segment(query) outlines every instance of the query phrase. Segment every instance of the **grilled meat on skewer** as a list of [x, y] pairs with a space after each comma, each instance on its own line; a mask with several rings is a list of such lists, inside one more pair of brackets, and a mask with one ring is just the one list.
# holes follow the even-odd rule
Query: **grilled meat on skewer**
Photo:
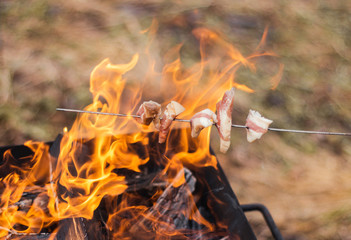
[[249, 110], [249, 112], [248, 116], [246, 120], [246, 127], [248, 127], [247, 132], [247, 140], [248, 142], [252, 142], [256, 140], [261, 138], [263, 134], [267, 132], [269, 126], [273, 121], [263, 117], [261, 115], [259, 112], [253, 110]]
[[192, 117], [190, 121], [191, 129], [191, 136], [194, 138], [198, 137], [199, 134], [202, 129], [210, 126], [214, 123], [217, 123], [217, 118], [216, 114], [209, 109], [205, 109], [197, 113]]
[[225, 92], [221, 101], [220, 101], [216, 104], [217, 112], [217, 121], [216, 125], [218, 129], [220, 137], [220, 150], [222, 153], [226, 153], [229, 148], [230, 144], [231, 129], [232, 121], [232, 111], [234, 99], [234, 88], [231, 88], [231, 89]]
[[140, 106], [138, 111], [137, 111], [136, 115], [140, 116], [140, 117], [137, 121], [142, 124], [146, 125], [150, 125], [150, 124], [153, 120], [156, 129], [159, 129], [160, 125], [161, 106], [159, 103], [149, 100], [151, 101], [146, 101]]
[[170, 129], [170, 126], [174, 119], [186, 109], [181, 105], [178, 102], [172, 101], [167, 105], [161, 120], [160, 122], [159, 143], [164, 143], [166, 139], [168, 133]]

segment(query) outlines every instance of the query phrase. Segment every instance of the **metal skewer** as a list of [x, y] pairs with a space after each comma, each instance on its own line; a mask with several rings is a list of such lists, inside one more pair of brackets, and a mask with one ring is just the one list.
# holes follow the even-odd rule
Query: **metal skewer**
[[[351, 133], [331, 132], [316, 131], [302, 130], [287, 129], [273, 128], [268, 128], [269, 131], [284, 132], [298, 133], [307, 134], [311, 134], [330, 135], [347, 136], [351, 136]], [[123, 114], [119, 113], [111, 113], [99, 112], [83, 110], [72, 109], [60, 108], [56, 108], [57, 111], [71, 112], [78, 113], [87, 113], [92, 114], [105, 115], [121, 117], [125, 117], [140, 118], [140, 116], [136, 115]], [[244, 125], [242, 125], [232, 124], [232, 127], [237, 128], [243, 128], [248, 129], [248, 127]], [[190, 120], [186, 119], [177, 119], [177, 118], [173, 120], [175, 121], [182, 122], [190, 122]]]

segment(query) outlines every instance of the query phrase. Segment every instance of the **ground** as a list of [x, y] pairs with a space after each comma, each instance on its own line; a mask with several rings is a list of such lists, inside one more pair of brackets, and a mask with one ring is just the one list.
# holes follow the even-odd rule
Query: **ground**
[[[284, 72], [280, 83], [275, 91], [270, 90], [265, 82], [260, 79], [269, 70], [273, 63], [263, 61], [264, 70], [253, 77], [248, 72], [238, 72], [237, 79], [257, 89], [255, 94], [237, 92], [233, 121], [239, 124], [244, 123], [249, 108], [256, 109], [274, 121], [273, 126], [283, 128], [351, 132], [351, 86], [350, 81], [351, 61], [351, 4], [348, 0], [328, 1], [242, 1], [238, 3], [224, 0], [214, 1], [160, 1], [156, 0], [138, 1], [18, 1], [3, 0], [0, 4], [0, 12], [2, 20], [0, 50], [0, 145], [22, 144], [27, 140], [49, 141], [74, 121], [75, 115], [56, 112], [55, 107], [82, 108], [91, 102], [89, 90], [89, 74], [98, 63], [109, 57], [113, 63], [127, 63], [133, 54], [147, 46], [147, 38], [139, 32], [150, 26], [153, 19], [157, 19], [159, 26], [157, 41], [159, 48], [152, 55], [160, 59], [168, 48], [180, 43], [184, 44], [181, 53], [185, 65], [190, 64], [198, 57], [196, 42], [191, 32], [198, 27], [206, 27], [219, 32], [245, 55], [251, 53], [260, 41], [266, 27], [268, 27], [265, 49], [275, 52], [279, 58], [274, 61], [284, 64]], [[229, 153], [217, 155], [241, 203], [261, 202], [268, 207], [285, 239], [350, 239], [351, 225], [351, 161], [351, 137], [310, 135], [287, 133], [268, 133], [260, 140], [251, 144], [247, 143], [245, 130], [233, 129]], [[249, 214], [250, 218], [260, 239], [269, 239], [269, 233], [259, 215]], [[214, 140], [213, 148], [219, 147]]]

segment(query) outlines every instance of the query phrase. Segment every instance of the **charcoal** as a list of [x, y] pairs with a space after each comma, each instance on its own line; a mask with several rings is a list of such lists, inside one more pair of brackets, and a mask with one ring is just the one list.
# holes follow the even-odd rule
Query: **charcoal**
[[[40, 187], [33, 188], [28, 186], [23, 193], [22, 196], [19, 201], [7, 207], [7, 208], [11, 208], [13, 207], [18, 208], [19, 211], [28, 212], [28, 211], [33, 204], [37, 204], [35, 205], [42, 204], [40, 205], [44, 207], [45, 203], [44, 204], [42, 200], [45, 202], [45, 197], [46, 195], [44, 187], [40, 188]], [[0, 209], [0, 213], [2, 211], [1, 207]], [[45, 210], [43, 207], [42, 210], [43, 208], [45, 212]]]
[[92, 240], [99, 239], [103, 240], [107, 239], [108, 235], [103, 234], [102, 227], [99, 221], [95, 220], [96, 219], [89, 220], [82, 218], [72, 218], [70, 219], [65, 219], [61, 221], [60, 222], [60, 226], [59, 230], [56, 235], [55, 239], [58, 240], [72, 239], [83, 240]]
[[21, 234], [9, 234], [6, 238], [6, 239], [17, 240], [41, 240], [52, 239], [51, 233], [40, 233], [38, 234], [31, 234], [27, 235]]
[[57, 159], [59, 155], [60, 151], [60, 144], [63, 137], [62, 133], [61, 135], [60, 133], [53, 142], [50, 147], [50, 148], [49, 152], [51, 156]]
[[190, 170], [185, 168], [179, 172], [175, 179], [176, 182], [184, 174], [186, 182], [179, 187], [175, 187], [171, 184], [166, 188], [157, 200], [155, 205], [151, 207], [148, 211], [129, 231], [135, 236], [145, 235], [145, 231], [148, 234], [145, 239], [151, 239], [155, 237], [153, 229], [162, 229], [163, 232], [174, 232], [175, 229], [189, 229], [189, 223], [190, 213], [189, 209], [193, 209], [194, 202], [192, 200], [192, 193], [195, 188], [196, 180], [193, 176]]

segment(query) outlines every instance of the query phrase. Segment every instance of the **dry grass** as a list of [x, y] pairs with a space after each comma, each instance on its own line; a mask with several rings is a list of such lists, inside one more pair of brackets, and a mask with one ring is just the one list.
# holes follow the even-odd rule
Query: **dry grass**
[[[2, 28], [1, 33], [0, 84], [0, 145], [20, 144], [29, 139], [46, 141], [51, 140], [66, 126], [72, 124], [75, 116], [55, 112], [55, 107], [81, 108], [91, 102], [89, 91], [89, 75], [94, 66], [107, 56], [115, 63], [127, 62], [134, 52], [144, 49], [148, 40], [138, 32], [149, 26], [154, 16], [160, 21], [158, 51], [153, 52], [154, 57], [161, 59], [165, 49], [184, 41], [183, 56], [185, 64], [191, 64], [196, 56], [196, 43], [191, 35], [191, 30], [196, 27], [203, 26], [219, 30], [245, 54], [250, 53], [259, 41], [266, 25], [270, 26], [266, 46], [276, 52], [280, 57], [279, 61], [285, 65], [283, 78], [276, 91], [269, 91], [266, 84], [244, 71], [238, 73], [237, 80], [255, 85], [259, 91], [254, 94], [238, 93], [236, 102], [234, 123], [244, 123], [249, 108], [256, 109], [273, 120], [276, 127], [282, 127], [351, 132], [351, 109], [350, 58], [351, 54], [350, 1], [243, 1], [235, 4], [231, 1], [181, 1], [167, 2], [147, 0], [141, 4], [137, 1], [1, 1]], [[260, 202], [268, 206], [284, 235], [288, 239], [350, 239], [351, 211], [351, 170], [351, 140], [345, 137], [328, 137], [270, 133], [258, 142], [247, 144], [244, 131], [234, 130], [232, 148], [227, 155], [217, 155], [227, 171], [228, 177], [241, 202]], [[258, 227], [257, 234], [263, 239], [269, 238], [269, 234], [262, 224], [261, 218], [249, 215]]]

